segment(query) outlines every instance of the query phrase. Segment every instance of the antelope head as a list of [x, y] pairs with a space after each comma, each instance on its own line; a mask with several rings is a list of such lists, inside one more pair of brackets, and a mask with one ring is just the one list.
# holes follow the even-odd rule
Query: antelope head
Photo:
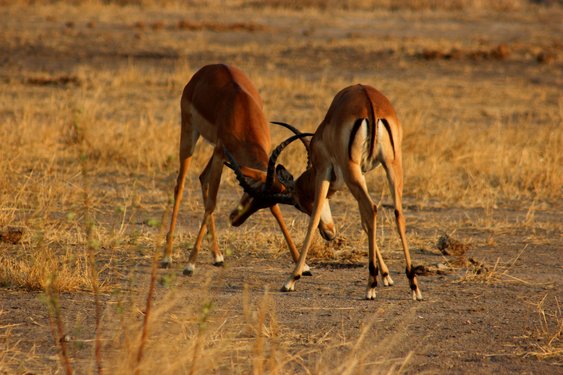
[[272, 153], [269, 160], [267, 172], [262, 171], [247, 167], [241, 167], [229, 151], [224, 147], [224, 153], [229, 163], [226, 165], [233, 170], [240, 185], [243, 189], [244, 193], [238, 205], [231, 213], [229, 217], [231, 225], [235, 226], [239, 226], [245, 222], [247, 218], [260, 209], [271, 207], [277, 204], [284, 204], [295, 205], [294, 195], [292, 194], [294, 189], [293, 176], [281, 165], [275, 166], [276, 161], [284, 148], [294, 141], [301, 138], [313, 135], [309, 133], [301, 133], [293, 136], [281, 143]]
[[[280, 203], [294, 206], [299, 210], [310, 215], [312, 211], [312, 205], [314, 197], [310, 193], [310, 189], [302, 188], [307, 185], [304, 176], [311, 175], [310, 168], [296, 181], [291, 173], [281, 164], [276, 165], [276, 161], [283, 150], [295, 140], [301, 139], [306, 147], [309, 155], [309, 143], [303, 139], [314, 134], [310, 133], [302, 133], [290, 125], [282, 123], [276, 123], [288, 128], [296, 133], [276, 147], [270, 157], [266, 173], [249, 168], [240, 166], [228, 150], [224, 149], [225, 155], [229, 162], [227, 166], [235, 172], [238, 181], [245, 192], [236, 208], [230, 214], [230, 224], [236, 227], [244, 223], [247, 218], [260, 209], [270, 207]], [[324, 214], [319, 224], [319, 230], [324, 240], [333, 240], [335, 236], [335, 229], [330, 212], [330, 208], [327, 202]]]

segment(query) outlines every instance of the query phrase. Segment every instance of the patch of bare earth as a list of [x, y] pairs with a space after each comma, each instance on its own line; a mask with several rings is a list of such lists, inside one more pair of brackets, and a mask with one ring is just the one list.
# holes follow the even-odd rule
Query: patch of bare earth
[[[383, 2], [358, 0], [327, 7], [319, 2], [216, 3], [180, 5], [172, 0], [159, 7], [144, 1], [141, 5], [89, 2], [77, 5], [0, 2], [0, 373], [58, 373], [70, 367], [77, 373], [97, 373], [100, 362], [106, 373], [355, 373], [560, 373], [563, 361], [561, 300], [562, 247], [561, 151], [561, 5], [503, 1], [503, 9], [461, 1], [455, 6], [436, 6], [441, 2]], [[396, 285], [379, 289], [376, 301], [363, 300], [367, 278], [367, 240], [361, 228], [356, 202], [348, 192], [338, 193], [330, 203], [339, 233], [331, 244], [316, 238], [309, 260], [314, 276], [299, 279], [296, 293], [278, 292], [293, 267], [283, 238], [269, 212], [259, 212], [240, 228], [229, 227], [227, 217], [242, 191], [225, 168], [216, 217], [226, 267], [213, 267], [206, 240], [192, 278], [181, 275], [203, 214], [198, 176], [211, 152], [209, 145], [199, 145], [190, 170], [175, 243], [175, 262], [170, 270], [157, 269], [151, 308], [146, 307], [153, 255], [161, 252], [177, 165], [179, 99], [183, 86], [199, 66], [217, 61], [238, 65], [252, 78], [264, 98], [268, 119], [290, 122], [309, 132], [317, 127], [337, 90], [359, 81], [380, 88], [393, 102], [404, 127], [405, 205], [409, 244], [425, 301], [412, 302], [404, 268], [404, 260], [382, 171], [368, 177], [373, 200], [379, 205], [377, 239]], [[291, 207], [282, 208], [297, 244], [303, 240], [308, 218]], [[305, 154], [295, 145], [281, 160], [296, 176], [305, 166]], [[284, 129], [272, 128], [274, 143], [288, 136]], [[96, 334], [96, 296], [100, 301], [99, 328]]]

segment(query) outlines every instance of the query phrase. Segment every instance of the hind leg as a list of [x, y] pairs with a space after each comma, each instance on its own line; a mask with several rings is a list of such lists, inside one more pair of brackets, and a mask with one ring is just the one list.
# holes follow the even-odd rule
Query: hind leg
[[[207, 227], [207, 233], [211, 235], [211, 240], [213, 259], [213, 265], [218, 266], [222, 266], [224, 262], [223, 254], [219, 250], [217, 237], [216, 232], [215, 220], [213, 211], [211, 212], [208, 218]], [[207, 202], [209, 195], [209, 186], [211, 175], [211, 169], [213, 161], [213, 156], [209, 161], [207, 165], [202, 173], [199, 178], [201, 184], [203, 199], [204, 202]]]
[[376, 239], [376, 222], [377, 208], [371, 199], [366, 184], [365, 179], [358, 164], [354, 165], [348, 172], [346, 179], [347, 186], [358, 203], [363, 228], [368, 236], [368, 247], [369, 251], [368, 260], [368, 280], [366, 290], [366, 299], [371, 300], [375, 299], [376, 295], [377, 278], [380, 267], [382, 273], [383, 281], [385, 286], [392, 285], [393, 281], [389, 277], [388, 269], [377, 246]]
[[[206, 191], [207, 195], [204, 194], [205, 200], [205, 210], [204, 214], [195, 244], [190, 254], [187, 267], [183, 270], [185, 275], [191, 275], [195, 268], [195, 262], [202, 243], [203, 238], [207, 230], [208, 222], [211, 224], [211, 232], [213, 237], [214, 229], [214, 223], [211, 219], [216, 205], [216, 200], [222, 173], [223, 163], [223, 159], [222, 155], [217, 146], [209, 163], [209, 172], [205, 174], [207, 175], [205, 186], [207, 185]], [[217, 254], [214, 254], [216, 264], [219, 259], [218, 254], [222, 258], [222, 254], [219, 252], [217, 246]]]
[[393, 161], [386, 160], [383, 164], [386, 171], [390, 190], [393, 198], [397, 228], [399, 233], [404, 253], [406, 265], [406, 273], [412, 293], [413, 300], [422, 300], [423, 298], [411, 262], [410, 254], [406, 236], [406, 224], [402, 208], [403, 173], [402, 168], [402, 162], [400, 154], [399, 152], [397, 156]]

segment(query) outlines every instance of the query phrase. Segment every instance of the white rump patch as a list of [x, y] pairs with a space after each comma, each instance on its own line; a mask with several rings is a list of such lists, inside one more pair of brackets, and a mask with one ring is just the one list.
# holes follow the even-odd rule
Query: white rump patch
[[382, 160], [384, 159], [384, 155], [394, 155], [393, 147], [391, 142], [392, 136], [388, 131], [383, 122], [379, 120], [377, 125], [378, 129], [377, 136], [378, 134], [377, 141], [377, 149], [376, 151], [377, 159]]
[[368, 151], [368, 123], [366, 119], [363, 119], [361, 124], [358, 129], [351, 144], [350, 155], [352, 161], [359, 164], [363, 164], [363, 161], [366, 159]]

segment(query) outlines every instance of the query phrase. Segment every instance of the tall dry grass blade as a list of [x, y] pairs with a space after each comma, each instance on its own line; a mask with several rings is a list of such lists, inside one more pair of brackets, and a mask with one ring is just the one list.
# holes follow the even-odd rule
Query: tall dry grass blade
[[132, 351], [133, 353], [132, 344], [132, 340], [129, 333], [128, 324], [125, 318], [125, 308], [122, 300], [120, 299], [117, 304], [119, 319], [120, 332], [122, 333], [123, 337], [124, 352], [126, 353], [128, 361], [129, 367], [129, 371], [132, 367]]
[[563, 359], [563, 346], [561, 343], [561, 337], [563, 334], [563, 318], [558, 298], [554, 296], [554, 306], [551, 311], [547, 311], [546, 305], [548, 294], [545, 294], [543, 298], [535, 305], [539, 320], [539, 326], [537, 330], [536, 342], [532, 346], [538, 349], [534, 351], [529, 351], [523, 356], [533, 356], [539, 359], [553, 359], [557, 360], [561, 363]]
[[101, 332], [101, 323], [102, 307], [100, 301], [100, 292], [99, 277], [96, 265], [96, 252], [99, 246], [97, 241], [94, 238], [95, 221], [92, 215], [92, 204], [90, 196], [89, 171], [89, 159], [85, 156], [89, 145], [88, 134], [85, 128], [81, 122], [80, 113], [75, 108], [72, 112], [72, 120], [70, 124], [69, 134], [71, 144], [76, 146], [77, 159], [80, 163], [80, 167], [83, 189], [84, 226], [85, 226], [87, 246], [86, 254], [89, 273], [92, 290], [94, 294], [95, 312], [95, 364], [98, 375], [103, 375], [102, 347]]
[[135, 369], [134, 374], [140, 374], [141, 364], [143, 358], [144, 350], [148, 340], [149, 322], [152, 304], [156, 287], [157, 266], [160, 252], [160, 244], [164, 236], [164, 225], [165, 219], [168, 215], [169, 208], [168, 205], [163, 212], [161, 217], [159, 231], [156, 239], [152, 258], [150, 279], [145, 308], [142, 327], [142, 332], [136, 359]]
[[96, 243], [93, 237], [94, 223], [90, 215], [90, 203], [88, 193], [86, 190], [84, 197], [86, 234], [88, 244], [87, 249], [90, 274], [95, 304], [95, 358], [97, 373], [101, 375], [103, 374], [102, 348], [101, 331], [101, 323], [102, 307], [100, 302], [99, 283], [98, 274], [95, 261]]
[[395, 373], [394, 368], [391, 368], [388, 373], [390, 375], [393, 373], [400, 374], [404, 373], [407, 365], [414, 354], [414, 352], [412, 351], [408, 353], [398, 370]]
[[204, 345], [204, 340], [205, 332], [207, 328], [207, 323], [211, 313], [212, 309], [212, 302], [208, 301], [203, 305], [200, 319], [198, 323], [198, 330], [195, 344], [193, 350], [192, 362], [190, 368], [189, 374], [194, 375], [196, 372], [196, 367]]
[[[101, 351], [102, 347], [101, 334], [101, 327], [100, 327], [102, 308], [100, 303], [99, 284], [98, 274], [95, 259], [95, 253], [97, 249], [97, 244], [94, 238], [94, 220], [91, 214], [91, 203], [89, 194], [88, 177], [88, 173], [87, 159], [80, 156], [84, 154], [84, 137], [81, 137], [76, 141], [80, 144], [78, 148], [80, 153], [78, 157], [81, 162], [81, 170], [84, 193], [83, 197], [84, 223], [86, 231], [87, 251], [87, 259], [91, 284], [94, 295], [95, 309], [95, 359], [96, 369], [98, 374], [103, 374], [103, 365]], [[77, 121], [72, 122], [74, 128], [77, 128]]]
[[155, 251], [152, 258], [151, 270], [151, 274], [144, 315], [143, 320], [142, 329], [142, 333], [138, 350], [137, 352], [135, 369], [134, 374], [140, 374], [140, 366], [143, 358], [144, 350], [147, 342], [148, 336], [148, 328], [150, 315], [156, 284], [156, 276], [158, 256], [158, 251]]
[[274, 313], [270, 313], [270, 352], [268, 362], [268, 374], [275, 375], [279, 373], [280, 369], [280, 364], [278, 359], [279, 335], [279, 324]]
[[262, 375], [264, 372], [264, 340], [265, 342], [264, 333], [264, 327], [267, 313], [268, 305], [268, 292], [266, 288], [258, 312], [256, 327], [256, 337], [254, 347], [253, 367], [253, 371], [252, 371], [254, 375]]
[[68, 337], [65, 333], [64, 326], [62, 319], [60, 306], [54, 280], [56, 275], [52, 273], [51, 281], [47, 286], [45, 290], [47, 300], [49, 315], [49, 320], [52, 338], [53, 338], [55, 346], [58, 346], [60, 350], [59, 355], [61, 363], [67, 375], [72, 375], [73, 371], [67, 347]]

